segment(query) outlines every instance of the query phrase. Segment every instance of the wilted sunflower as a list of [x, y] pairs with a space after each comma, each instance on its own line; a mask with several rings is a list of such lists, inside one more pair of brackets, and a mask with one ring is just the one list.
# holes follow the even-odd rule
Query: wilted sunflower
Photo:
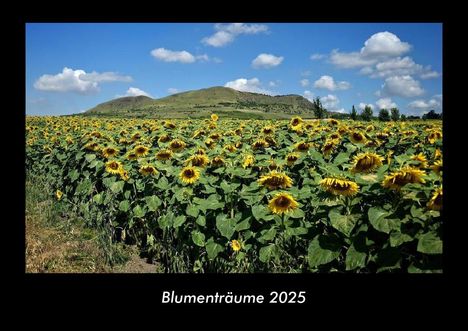
[[292, 179], [288, 176], [286, 174], [275, 171], [271, 171], [269, 174], [261, 176], [261, 177], [258, 181], [259, 184], [267, 187], [272, 190], [280, 188], [288, 188], [292, 186]]
[[102, 153], [105, 158], [110, 158], [116, 156], [119, 152], [119, 150], [113, 147], [112, 147], [109, 146], [102, 149]]
[[296, 143], [294, 146], [296, 151], [303, 152], [307, 152], [309, 150], [310, 146], [310, 144], [306, 142], [302, 141], [303, 142]]
[[442, 210], [443, 200], [443, 191], [442, 186], [441, 186], [434, 191], [433, 195], [427, 205], [428, 208], [434, 210], [438, 211]]
[[192, 166], [199, 167], [204, 167], [208, 165], [209, 164], [209, 160], [207, 156], [205, 155], [192, 155], [186, 162], [186, 164], [191, 164]]
[[417, 168], [414, 168], [407, 166], [386, 176], [385, 177], [382, 183], [382, 186], [393, 190], [400, 190], [404, 185], [412, 183], [425, 183], [423, 176], [426, 175], [424, 171]]
[[295, 163], [299, 158], [299, 154], [295, 153], [291, 153], [285, 156], [287, 157], [285, 158], [288, 166], [293, 166]]
[[156, 175], [158, 172], [154, 166], [150, 165], [142, 165], [139, 170], [140, 173], [145, 176], [152, 175]]
[[354, 159], [354, 165], [351, 171], [355, 173], [366, 173], [371, 172], [378, 168], [378, 167], [382, 166], [382, 162], [384, 158], [374, 153], [368, 152], [366, 153], [361, 153], [355, 156]]
[[243, 160], [243, 165], [242, 165], [244, 169], [248, 167], [250, 167], [254, 165], [255, 160], [253, 155], [246, 155]]
[[190, 166], [183, 168], [182, 170], [179, 174], [179, 176], [182, 182], [186, 184], [192, 184], [196, 181], [197, 181], [200, 176], [200, 172], [197, 168]]
[[185, 148], [186, 144], [181, 140], [177, 139], [173, 139], [169, 144], [169, 146], [173, 151], [177, 152], [180, 151]]
[[414, 166], [421, 169], [426, 168], [428, 167], [426, 156], [422, 153], [418, 153], [420, 154], [414, 155], [411, 157], [411, 161], [412, 160], [416, 162], [416, 163]]
[[241, 249], [241, 245], [239, 241], [237, 240], [231, 240], [230, 245], [234, 252], [235, 251], [239, 251]]
[[443, 170], [443, 160], [441, 159], [436, 161], [435, 161], [433, 165], [431, 167], [432, 170], [439, 175]]
[[284, 192], [280, 192], [282, 193], [278, 193], [269, 201], [268, 206], [272, 213], [277, 214], [289, 213], [298, 207], [298, 204], [292, 195], [289, 194]]
[[212, 121], [218, 121], [219, 118], [217, 114], [211, 114], [211, 116], [210, 116]]
[[120, 162], [119, 161], [111, 160], [112, 161], [107, 161], [105, 165], [106, 165], [106, 171], [112, 174], [118, 174], [122, 166]]
[[61, 199], [63, 195], [63, 191], [62, 193], [60, 190], [57, 190], [56, 193], [56, 197], [58, 200], [62, 200]]
[[324, 190], [335, 195], [352, 196], [358, 193], [359, 187], [355, 182], [349, 180], [331, 177], [327, 177], [320, 181], [320, 184]]
[[211, 161], [211, 166], [216, 167], [220, 167], [224, 165], [225, 163], [224, 159], [222, 157], [218, 156], [214, 157]]
[[134, 147], [133, 151], [137, 157], [142, 157], [147, 155], [149, 151], [149, 148], [145, 146], [141, 145], [138, 145]]
[[353, 143], [358, 144], [367, 142], [365, 137], [361, 132], [355, 131], [354, 132], [350, 134], [350, 139]]
[[263, 139], [259, 139], [255, 141], [254, 141], [252, 145], [252, 148], [255, 149], [259, 149], [268, 147], [269, 145], [267, 141]]

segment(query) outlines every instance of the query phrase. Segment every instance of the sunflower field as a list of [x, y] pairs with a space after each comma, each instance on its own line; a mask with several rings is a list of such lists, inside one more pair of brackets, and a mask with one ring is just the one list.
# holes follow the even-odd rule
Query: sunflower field
[[99, 228], [114, 242], [137, 245], [143, 254], [160, 262], [167, 272], [285, 272], [347, 272], [364, 273], [387, 272], [442, 272], [442, 123], [438, 121], [381, 122], [339, 121], [335, 119], [305, 120], [299, 117], [281, 121], [221, 119], [214, 114], [206, 120], [164, 120], [67, 117], [26, 117], [26, 176], [44, 175], [53, 191], [57, 202], [76, 212], [87, 226]]

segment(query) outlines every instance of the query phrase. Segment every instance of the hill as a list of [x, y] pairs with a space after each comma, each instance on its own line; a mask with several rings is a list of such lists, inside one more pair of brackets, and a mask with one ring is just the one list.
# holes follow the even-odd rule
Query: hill
[[158, 99], [154, 99], [144, 96], [118, 98], [98, 105], [84, 113], [84, 116], [108, 116], [150, 118], [193, 118], [206, 117], [215, 112], [222, 117], [251, 118], [288, 118], [294, 115], [300, 115], [307, 118], [313, 117], [314, 105], [307, 99], [299, 95], [291, 95], [273, 96], [255, 93], [238, 91], [227, 87], [214, 87], [179, 93]]

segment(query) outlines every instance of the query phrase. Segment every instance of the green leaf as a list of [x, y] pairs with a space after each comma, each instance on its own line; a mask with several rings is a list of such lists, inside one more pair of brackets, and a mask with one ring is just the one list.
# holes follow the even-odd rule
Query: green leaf
[[69, 177], [72, 183], [78, 179], [79, 178], [79, 174], [77, 170], [75, 169], [70, 172]]
[[382, 232], [389, 234], [391, 230], [398, 230], [400, 223], [400, 219], [387, 219], [386, 217], [390, 215], [390, 213], [386, 211], [379, 207], [371, 207], [368, 212], [368, 217], [370, 222], [375, 229]]
[[295, 209], [289, 213], [287, 215], [292, 218], [301, 218], [305, 217], [305, 215], [304, 211], [298, 208]]
[[142, 218], [145, 216], [146, 212], [141, 206], [138, 205], [133, 208], [133, 213], [135, 217]]
[[313, 239], [308, 248], [308, 257], [309, 265], [311, 268], [328, 263], [336, 259], [340, 254], [340, 249], [341, 245], [332, 238], [328, 237], [324, 235], [320, 235]]
[[170, 186], [168, 181], [166, 177], [162, 176], [161, 176], [156, 184], [156, 187], [160, 188], [162, 190], [167, 190]]
[[186, 209], [186, 214], [195, 218], [197, 218], [197, 217], [199, 213], [199, 207], [198, 209], [197, 205], [188, 205]]
[[269, 262], [274, 254], [276, 253], [276, 245], [274, 244], [270, 244], [270, 245], [262, 247], [259, 251], [259, 260], [265, 263]]
[[236, 224], [236, 220], [235, 219], [227, 218], [227, 216], [223, 214], [221, 214], [216, 217], [216, 226], [222, 236], [226, 237], [229, 241], [230, 240], [235, 231]]
[[159, 197], [153, 195], [145, 198], [146, 204], [148, 207], [149, 211], [156, 211], [161, 206], [162, 202]]
[[99, 205], [100, 204], [103, 202], [103, 198], [102, 194], [97, 194], [93, 196], [93, 202], [94, 202]]
[[158, 219], [158, 223], [162, 230], [163, 229], [170, 228], [173, 222], [174, 215], [171, 212], [169, 213], [159, 217]]
[[331, 209], [328, 215], [332, 226], [339, 231], [348, 237], [351, 233], [353, 229], [357, 222], [359, 216], [355, 215], [342, 215], [335, 209]]
[[366, 266], [366, 262], [367, 254], [364, 252], [357, 251], [356, 248], [353, 243], [349, 248], [346, 255], [346, 260], [345, 262], [346, 266], [346, 270], [353, 270], [357, 268], [362, 268]]
[[208, 258], [211, 260], [215, 259], [218, 255], [220, 253], [224, 250], [223, 246], [213, 241], [213, 238], [210, 238], [206, 243], [205, 247], [207, 252]]
[[220, 185], [221, 189], [225, 192], [223, 193], [231, 193], [235, 191], [240, 185], [241, 184], [235, 183], [228, 183], [227, 181], [223, 180]]
[[193, 243], [194, 243], [198, 246], [203, 247], [205, 246], [205, 235], [202, 233], [196, 230], [194, 232], [193, 230], [191, 234]]
[[177, 228], [183, 224], [186, 220], [186, 216], [182, 215], [181, 215], [177, 217], [176, 217], [173, 222], [173, 227], [176, 228]]
[[204, 227], [206, 224], [206, 217], [202, 215], [199, 215], [196, 220], [196, 223], [199, 224], [199, 225]]
[[271, 228], [267, 230], [264, 230], [260, 233], [262, 233], [262, 236], [259, 238], [263, 241], [270, 241], [274, 239], [276, 235], [277, 231], [276, 228], [272, 227]]
[[124, 200], [119, 203], [119, 210], [123, 212], [127, 212], [130, 208], [130, 202], [128, 200]]
[[123, 181], [119, 181], [112, 183], [110, 187], [111, 191], [116, 194], [122, 192], [123, 188], [125, 184], [125, 182]]
[[409, 242], [413, 240], [413, 239], [410, 235], [402, 233], [398, 231], [392, 231], [390, 234], [390, 243], [391, 247], [397, 247], [406, 242]]
[[422, 253], [431, 254], [442, 254], [443, 250], [443, 243], [441, 239], [433, 232], [429, 232], [419, 236], [419, 239], [417, 247], [417, 251]]
[[342, 152], [338, 154], [333, 162], [336, 165], [340, 165], [348, 161], [349, 161], [349, 153], [346, 153]]
[[85, 159], [89, 162], [93, 161], [96, 157], [96, 155], [94, 154], [86, 154]]
[[414, 205], [412, 205], [410, 211], [412, 217], [418, 217], [418, 218], [422, 216], [423, 214], [422, 210], [419, 208], [418, 208]]
[[252, 213], [255, 219], [258, 220], [272, 220], [274, 217], [274, 215], [268, 214], [269, 212], [268, 208], [266, 206], [262, 205], [255, 205], [253, 206], [252, 207]]
[[80, 194], [87, 194], [90, 192], [92, 185], [92, 183], [90, 179], [85, 179], [76, 187], [76, 191], [75, 193], [79, 195]]
[[248, 217], [248, 218], [241, 222], [236, 225], [235, 230], [238, 231], [246, 230], [250, 228], [250, 217]]

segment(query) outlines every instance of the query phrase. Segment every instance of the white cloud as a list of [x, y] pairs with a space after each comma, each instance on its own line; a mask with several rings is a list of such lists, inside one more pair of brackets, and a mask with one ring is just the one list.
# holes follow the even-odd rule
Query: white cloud
[[310, 83], [308, 79], [302, 79], [300, 82], [301, 86], [304, 87], [308, 86], [309, 84]]
[[376, 104], [379, 110], [382, 109], [386, 109], [397, 108], [397, 104], [390, 99], [392, 98], [382, 98], [378, 100], [377, 99]]
[[435, 98], [438, 96], [434, 96], [434, 98], [431, 99], [426, 101], [427, 100], [416, 100], [408, 104], [408, 107], [415, 110], [424, 111], [428, 111], [432, 109], [436, 110], [440, 110], [441, 108], [441, 102]]
[[285, 58], [281, 56], [277, 56], [270, 54], [262, 53], [257, 56], [252, 62], [252, 67], [257, 69], [262, 68], [268, 69], [269, 68], [275, 67], [282, 63], [283, 59]]
[[360, 52], [364, 56], [398, 56], [409, 51], [412, 47], [409, 43], [403, 42], [394, 34], [387, 31], [383, 32], [380, 32], [373, 35], [365, 42], [363, 47]]
[[179, 92], [179, 89], [175, 88], [170, 88], [166, 91], [170, 94], [175, 94]]
[[440, 76], [440, 74], [438, 72], [434, 71], [428, 71], [426, 72], [421, 74], [420, 77], [421, 79], [425, 79], [436, 78]]
[[206, 62], [210, 61], [210, 59], [207, 54], [202, 54], [204, 55], [199, 55], [195, 56], [195, 59], [199, 61]]
[[324, 106], [327, 110], [334, 111], [336, 111], [332, 109], [336, 109], [340, 102], [339, 98], [335, 95], [330, 94], [326, 96], [320, 98], [320, 101], [322, 102], [323, 108]]
[[322, 59], [326, 57], [326, 55], [317, 53], [313, 54], [310, 57], [311, 60], [318, 60]]
[[371, 66], [377, 62], [377, 59], [373, 58], [369, 58], [363, 57], [361, 53], [357, 52], [341, 53], [336, 49], [331, 52], [330, 59], [331, 63], [340, 68], [355, 68], [360, 67]]
[[414, 97], [422, 95], [425, 91], [420, 85], [419, 81], [414, 80], [410, 75], [406, 75], [404, 76], [394, 76], [386, 78], [384, 83], [382, 86], [382, 91], [385, 95], [407, 97]]
[[273, 81], [271, 81], [267, 84], [271, 87], [276, 87], [277, 85], [277, 83]]
[[221, 47], [233, 42], [238, 35], [245, 34], [253, 34], [264, 33], [268, 32], [268, 26], [261, 24], [254, 24], [234, 23], [229, 24], [215, 24], [214, 28], [218, 31], [210, 36], [202, 39], [202, 43], [210, 46], [217, 47]]
[[93, 71], [93, 72], [80, 75], [79, 77], [81, 80], [95, 82], [112, 82], [116, 81], [125, 82], [130, 82], [133, 80], [131, 76], [127, 76], [119, 75], [118, 73], [112, 72], [96, 73], [98, 72]]
[[307, 99], [312, 102], [314, 97], [314, 95], [311, 91], [307, 90], [305, 90], [303, 94], [303, 96]]
[[164, 48], [158, 48], [151, 51], [151, 55], [157, 59], [166, 62], [171, 62], [192, 63], [196, 61], [195, 55], [194, 57], [191, 53], [190, 53], [184, 50], [185, 51], [174, 51], [168, 50]]
[[369, 106], [372, 110], [374, 109], [374, 105], [373, 104], [369, 104], [361, 102], [362, 103], [359, 103], [358, 107], [360, 110], [364, 110], [366, 106]]
[[227, 82], [224, 86], [227, 87], [240, 91], [258, 93], [272, 95], [272, 92], [267, 90], [263, 88], [261, 83], [258, 78], [247, 79], [245, 78], [240, 78], [235, 80]]
[[407, 56], [403, 58], [399, 57], [387, 59], [376, 64], [375, 69], [369, 72], [371, 78], [382, 78], [391, 76], [414, 75], [418, 75], [423, 79], [435, 78], [439, 76], [439, 73], [432, 71], [431, 66], [422, 67], [422, 65], [415, 63], [413, 59]]
[[152, 97], [150, 94], [138, 88], [134, 87], [130, 87], [126, 92], [126, 94], [119, 97], [136, 96], [143, 96]]
[[368, 75], [374, 72], [374, 69], [372, 67], [366, 66], [367, 67], [363, 67], [359, 72], [359, 73], [364, 75]]
[[222, 63], [223, 62], [222, 59], [215, 57], [213, 57], [212, 60], [214, 63]]
[[55, 75], [49, 75], [47, 74], [43, 75], [34, 83], [34, 87], [39, 90], [45, 91], [60, 92], [74, 92], [80, 94], [89, 94], [98, 92], [99, 90], [98, 81], [84, 80], [80, 77], [87, 73], [83, 70], [75, 70], [65, 67], [62, 72]]
[[318, 80], [314, 82], [314, 87], [322, 89], [327, 89], [331, 91], [340, 90], [345, 90], [350, 88], [351, 87], [350, 83], [345, 81], [335, 82], [333, 78], [333, 77], [326, 75], [322, 76], [318, 79]]
[[306, 70], [306, 71], [301, 72], [301, 76], [306, 77], [311, 75], [311, 71], [310, 70]]

